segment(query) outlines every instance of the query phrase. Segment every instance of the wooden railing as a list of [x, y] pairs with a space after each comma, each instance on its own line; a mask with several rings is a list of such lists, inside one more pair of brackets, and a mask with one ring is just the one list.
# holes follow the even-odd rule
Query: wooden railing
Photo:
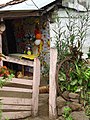
[[13, 78], [12, 81], [7, 81], [7, 83], [4, 87], [0, 88], [0, 99], [2, 104], [1, 108], [3, 112], [2, 113], [2, 120], [5, 120], [5, 118], [14, 119], [19, 119], [30, 116], [31, 115], [36, 116], [38, 113], [38, 98], [39, 92], [40, 76], [40, 62], [38, 58], [35, 58], [34, 61], [30, 61], [21, 59], [14, 58], [7, 56], [5, 57], [7, 58], [2, 60], [4, 61], [14, 63], [26, 66], [33, 67], [33, 79], [31, 80], [29, 79]]

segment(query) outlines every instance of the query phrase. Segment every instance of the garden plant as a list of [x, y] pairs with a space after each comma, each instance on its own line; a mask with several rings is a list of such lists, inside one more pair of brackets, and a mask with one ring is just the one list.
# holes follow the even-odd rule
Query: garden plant
[[90, 117], [90, 81], [90, 67], [88, 67], [87, 61], [82, 58], [83, 52], [82, 53], [83, 46], [85, 42], [88, 29], [89, 25], [89, 13], [87, 9], [87, 12], [80, 14], [78, 12], [76, 16], [73, 16], [71, 13], [70, 15], [68, 10], [66, 10], [66, 11], [68, 18], [68, 22], [62, 26], [62, 22], [61, 18], [57, 16], [55, 25], [56, 24], [58, 32], [56, 29], [53, 29], [54, 33], [55, 31], [56, 46], [58, 54], [58, 58], [57, 65], [56, 75], [57, 91], [58, 95], [60, 95], [65, 91], [67, 91], [77, 93], [81, 96], [79, 97], [83, 99], [85, 104], [85, 109], [87, 105], [86, 114]]

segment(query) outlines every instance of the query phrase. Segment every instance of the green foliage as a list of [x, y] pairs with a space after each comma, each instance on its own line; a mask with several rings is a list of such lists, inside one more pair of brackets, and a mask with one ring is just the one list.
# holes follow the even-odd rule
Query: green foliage
[[83, 63], [76, 63], [75, 61], [75, 65], [73, 69], [71, 68], [69, 72], [69, 79], [67, 82], [66, 75], [65, 73], [60, 71], [59, 75], [58, 79], [59, 77], [59, 83], [61, 87], [61, 89], [62, 91], [67, 90], [71, 92], [79, 92], [81, 88], [82, 89], [85, 89], [83, 90], [88, 89], [90, 88], [90, 68], [86, 67], [88, 66], [84, 64], [86, 63], [81, 62]]
[[9, 74], [7, 78], [1, 77], [0, 78], [0, 85], [1, 89], [6, 83], [7, 85], [7, 81], [11, 81], [14, 76], [15, 75], [11, 74], [10, 75]]
[[[68, 22], [62, 26], [62, 22], [61, 18], [57, 17], [56, 21], [57, 27], [57, 32], [54, 28], [53, 31], [55, 32], [56, 36], [55, 35], [56, 41], [56, 46], [58, 53], [58, 57], [57, 70], [59, 69], [58, 75], [58, 80], [60, 87], [61, 91], [67, 90], [70, 91], [75, 92], [83, 88], [88, 88], [88, 84], [90, 84], [89, 80], [90, 78], [90, 68], [87, 67], [85, 61], [84, 63], [82, 59], [83, 51], [82, 53], [82, 48], [86, 39], [86, 34], [88, 29], [89, 21], [89, 14], [87, 10], [87, 12], [83, 14], [77, 13], [77, 15], [75, 16], [71, 14], [70, 14], [68, 10], [66, 10], [66, 12], [68, 16]], [[59, 68], [58, 67], [59, 65], [61, 67]], [[84, 85], [85, 83], [85, 87]], [[70, 59], [67, 59], [68, 58]]]
[[0, 87], [2, 87], [8, 82], [6, 81], [12, 80], [12, 79], [14, 76], [14, 72], [6, 67], [7, 66], [4, 66], [0, 67]]
[[[90, 118], [90, 94], [87, 93], [90, 93], [90, 68], [82, 58], [83, 53], [82, 50], [84, 43], [86, 39], [86, 36], [89, 25], [89, 15], [88, 11], [84, 13], [78, 13], [75, 16], [71, 14], [70, 13], [67, 9], [66, 12], [68, 16], [68, 22], [62, 26], [62, 22], [61, 18], [58, 17], [56, 21], [56, 23], [58, 27], [58, 31], [57, 32], [54, 28], [53, 32], [54, 31], [56, 35], [56, 46], [58, 53], [58, 59], [57, 68], [57, 72], [56, 72], [58, 76], [56, 80], [58, 80], [60, 90], [58, 91], [62, 92], [66, 90], [72, 92], [79, 92], [80, 96], [83, 100], [85, 105], [86, 111], [86, 116], [87, 114]], [[64, 116], [65, 120], [72, 120], [71, 116], [69, 116], [69, 110], [65, 110], [64, 112]], [[90, 55], [90, 49], [89, 47], [88, 57], [89, 59]]]
[[[84, 86], [85, 86], [86, 83], [87, 87], [89, 82], [90, 76], [90, 68], [88, 68], [84, 63], [80, 63], [76, 64], [75, 62], [75, 70], [70, 71], [70, 75], [71, 81], [72, 79], [71, 85]], [[73, 82], [73, 80], [74, 80], [74, 81]], [[76, 81], [76, 82], [75, 83], [75, 81]]]
[[73, 120], [71, 114], [70, 116], [71, 111], [72, 111], [70, 107], [65, 107], [64, 110], [63, 116], [65, 120]]

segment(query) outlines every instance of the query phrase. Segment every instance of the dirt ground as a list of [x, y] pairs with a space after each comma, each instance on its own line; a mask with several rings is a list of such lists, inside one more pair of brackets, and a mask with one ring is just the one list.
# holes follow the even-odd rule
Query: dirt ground
[[[42, 93], [44, 94], [39, 94], [39, 112], [38, 116], [34, 118], [30, 117], [24, 120], [49, 120], [49, 103], [48, 105], [49, 99], [49, 94], [47, 93]], [[48, 82], [47, 78], [41, 78], [40, 85], [41, 86], [45, 86], [49, 83]]]
[[49, 120], [48, 114], [49, 112], [48, 113], [49, 109], [48, 111], [48, 105], [49, 95], [47, 94], [40, 94], [39, 97], [39, 112], [38, 116], [34, 118], [30, 117], [25, 119], [26, 120]]

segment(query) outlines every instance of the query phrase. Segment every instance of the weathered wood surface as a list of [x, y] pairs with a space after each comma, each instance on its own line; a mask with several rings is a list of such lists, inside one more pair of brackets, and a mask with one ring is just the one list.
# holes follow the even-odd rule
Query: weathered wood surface
[[8, 97], [0, 97], [1, 102], [5, 105], [22, 105], [23, 106], [28, 105], [32, 105], [32, 99], [28, 98], [22, 98]]
[[[14, 78], [10, 81], [7, 80], [7, 84], [4, 87], [0, 88], [0, 92], [3, 94], [1, 96], [0, 99], [3, 104], [2, 110], [4, 111], [2, 115], [2, 120], [5, 120], [5, 118], [14, 119], [19, 119], [30, 116], [32, 112], [33, 117], [34, 116], [36, 116], [38, 112], [38, 102], [39, 92], [40, 76], [40, 62], [38, 58], [35, 58], [33, 63], [33, 61], [31, 61], [23, 60], [15, 58], [9, 57], [6, 56], [6, 59], [2, 59], [5, 61], [19, 64], [34, 67], [33, 74], [33, 80], [29, 80], [25, 79]], [[28, 94], [30, 95], [28, 97], [24, 97]], [[4, 95], [3, 95], [4, 92], [6, 94]], [[23, 95], [23, 96], [21, 95], [22, 93]], [[18, 95], [19, 92], [19, 97]], [[32, 97], [31, 95], [32, 93]]]
[[20, 112], [3, 112], [2, 115], [2, 117], [3, 115], [2, 120], [5, 120], [5, 118], [17, 120], [15, 119], [18, 119], [20, 120], [22, 118], [29, 117], [31, 115], [31, 111], [22, 111]]
[[50, 76], [49, 89], [49, 115], [50, 119], [56, 119], [57, 115], [56, 106], [56, 99], [57, 95], [56, 82], [55, 77], [56, 73], [56, 69], [57, 57], [57, 50], [52, 48], [50, 50]]
[[17, 12], [13, 11], [15, 12], [11, 11], [5, 11], [7, 12], [4, 11], [1, 15], [0, 13], [0, 17], [5, 18], [10, 18], [8, 19], [13, 18], [18, 18], [32, 16], [36, 16], [34, 17], [39, 16], [41, 15], [36, 11], [32, 12], [23, 10], [25, 11], [24, 12], [20, 12], [20, 11]]
[[19, 58], [15, 58], [7, 56], [5, 56], [6, 58], [5, 60], [3, 57], [3, 61], [5, 61], [18, 64], [22, 65], [29, 66], [33, 67], [34, 63], [33, 61], [25, 60], [20, 58], [19, 60]]
[[32, 101], [32, 114], [33, 116], [37, 116], [38, 112], [38, 102], [39, 92], [40, 78], [40, 63], [39, 59], [35, 58], [34, 61], [34, 66], [33, 79], [33, 88]]
[[15, 84], [26, 85], [28, 86], [33, 85], [33, 80], [24, 79], [14, 78], [10, 81], [7, 81], [7, 85], [9, 83]]
[[16, 105], [2, 105], [1, 110], [5, 111], [9, 111], [7, 112], [12, 111], [31, 111], [31, 106], [22, 106], [18, 105], [20, 106]]
[[23, 93], [21, 92], [26, 93], [32, 93], [34, 91], [31, 89], [20, 88], [12, 87], [2, 87], [1, 89], [0, 87], [0, 91], [13, 92], [20, 92]]

